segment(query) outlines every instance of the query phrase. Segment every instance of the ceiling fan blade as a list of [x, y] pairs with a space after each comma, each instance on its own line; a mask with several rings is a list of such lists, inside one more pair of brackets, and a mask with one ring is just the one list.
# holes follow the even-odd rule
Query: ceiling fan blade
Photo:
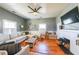
[[30, 8], [34, 13], [35, 11], [35, 10], [29, 6], [27, 7]]
[[38, 6], [37, 11], [41, 8], [43, 7], [39, 7]]

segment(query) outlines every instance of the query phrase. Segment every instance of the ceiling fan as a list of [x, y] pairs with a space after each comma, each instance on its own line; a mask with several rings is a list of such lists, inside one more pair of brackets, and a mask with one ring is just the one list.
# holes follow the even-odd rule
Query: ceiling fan
[[36, 15], [40, 12], [38, 11], [43, 7], [39, 6], [38, 8], [33, 8], [30, 6], [27, 7], [33, 11], [28, 13], [31, 13], [35, 15]]

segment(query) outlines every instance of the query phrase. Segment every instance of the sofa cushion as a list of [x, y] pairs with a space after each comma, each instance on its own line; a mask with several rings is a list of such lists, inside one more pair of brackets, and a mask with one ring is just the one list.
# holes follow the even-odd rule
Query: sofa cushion
[[0, 34], [0, 41], [5, 41], [10, 40], [10, 39], [9, 35], [5, 34]]

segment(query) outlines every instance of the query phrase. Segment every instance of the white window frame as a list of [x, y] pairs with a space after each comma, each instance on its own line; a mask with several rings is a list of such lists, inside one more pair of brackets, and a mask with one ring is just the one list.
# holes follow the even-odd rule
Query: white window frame
[[12, 34], [17, 32], [17, 23], [14, 21], [12, 21], [4, 19], [3, 22], [3, 33], [6, 34]]
[[46, 30], [46, 24], [42, 23], [44, 24], [39, 24], [39, 30], [42, 29]]

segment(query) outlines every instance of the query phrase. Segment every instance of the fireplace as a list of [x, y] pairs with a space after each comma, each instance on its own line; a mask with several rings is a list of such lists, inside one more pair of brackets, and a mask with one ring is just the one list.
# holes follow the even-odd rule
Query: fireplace
[[64, 47], [70, 50], [70, 40], [66, 38], [64, 38]]
[[70, 40], [66, 38], [60, 38], [59, 40], [60, 44], [59, 45], [60, 47], [66, 54], [73, 55], [70, 50]]
[[59, 41], [61, 46], [63, 46], [68, 49], [70, 50], [70, 40], [66, 38], [60, 38]]

